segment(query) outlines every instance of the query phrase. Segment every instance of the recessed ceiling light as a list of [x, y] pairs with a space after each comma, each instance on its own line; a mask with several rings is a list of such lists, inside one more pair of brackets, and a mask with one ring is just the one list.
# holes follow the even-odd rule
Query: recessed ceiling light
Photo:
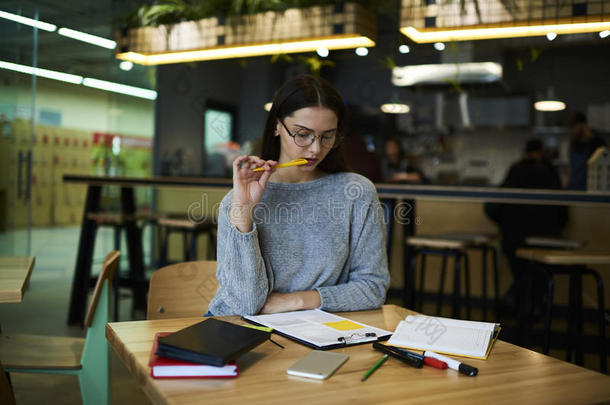
[[546, 36], [549, 41], [553, 41], [557, 36], [557, 34], [553, 32], [550, 32], [546, 34]]
[[322, 57], [326, 57], [329, 55], [329, 51], [328, 48], [324, 47], [319, 47], [316, 51], [319, 56]]
[[46, 78], [62, 81], [74, 84], [81, 84], [86, 86], [108, 91], [119, 93], [151, 100], [155, 100], [157, 96], [157, 92], [153, 90], [135, 87], [112, 82], [104, 81], [61, 72], [39, 68], [2, 61], [0, 61], [0, 69], [5, 69]]
[[609, 36], [610, 36], [610, 30], [606, 30], [599, 32], [600, 39], [601, 38], [605, 38]]
[[404, 45], [404, 44], [399, 46], [399, 52], [403, 54], [409, 53], [410, 51], [410, 49], [408, 45]]
[[535, 102], [534, 105], [535, 109], [539, 111], [560, 111], [565, 109], [567, 105], [563, 102], [556, 100], [540, 100], [542, 101]]
[[402, 103], [387, 103], [382, 105], [381, 104], [381, 108], [382, 112], [392, 114], [404, 114], [409, 112], [411, 108], [407, 105]]
[[359, 56], [364, 56], [368, 55], [368, 49], [364, 47], [359, 47], [355, 49], [355, 53]]
[[55, 31], [57, 27], [56, 25], [40, 21], [18, 15], [2, 11], [0, 11], [0, 18], [11, 20], [16, 22], [38, 28], [47, 31], [51, 32]]
[[434, 43], [434, 48], [439, 51], [443, 51], [445, 48], [445, 44], [442, 42], [438, 42]]
[[67, 37], [109, 49], [116, 49], [116, 42], [105, 38], [74, 30], [67, 28], [62, 27], [58, 30], [58, 34]]
[[120, 69], [126, 71], [130, 71], [133, 67], [133, 63], [130, 61], [121, 61], [119, 65]]
[[157, 96], [157, 92], [153, 90], [140, 88], [107, 81], [90, 78], [84, 78], [82, 84], [88, 87], [95, 88], [112, 92], [124, 94], [152, 100], [155, 100]]

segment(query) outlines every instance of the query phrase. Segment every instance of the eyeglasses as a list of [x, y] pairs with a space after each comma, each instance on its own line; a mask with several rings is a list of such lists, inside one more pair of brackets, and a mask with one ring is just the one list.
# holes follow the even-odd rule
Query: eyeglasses
[[300, 147], [307, 147], [313, 144], [316, 138], [319, 138], [320, 143], [323, 148], [329, 149], [337, 147], [339, 143], [340, 139], [335, 132], [320, 135], [316, 136], [314, 132], [310, 130], [304, 129], [300, 129], [294, 134], [290, 131], [282, 120], [279, 120], [284, 127], [290, 137], [292, 137], [296, 145]]

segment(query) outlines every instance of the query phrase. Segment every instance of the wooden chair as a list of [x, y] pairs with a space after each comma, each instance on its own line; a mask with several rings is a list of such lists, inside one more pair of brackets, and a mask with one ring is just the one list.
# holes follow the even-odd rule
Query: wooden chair
[[154, 272], [150, 280], [147, 319], [159, 319], [193, 317], [201, 316], [205, 314], [210, 301], [215, 295], [219, 285], [216, 276], [217, 261], [197, 261], [181, 263], [164, 267]]
[[93, 295], [86, 314], [84, 324], [87, 329], [86, 338], [60, 337], [33, 335], [0, 335], [0, 359], [7, 374], [13, 372], [59, 374], [78, 375], [83, 404], [110, 404], [109, 365], [109, 347], [105, 338], [105, 325], [108, 321], [110, 309], [110, 286], [121, 254], [117, 251], [113, 251], [107, 255], [97, 280]]

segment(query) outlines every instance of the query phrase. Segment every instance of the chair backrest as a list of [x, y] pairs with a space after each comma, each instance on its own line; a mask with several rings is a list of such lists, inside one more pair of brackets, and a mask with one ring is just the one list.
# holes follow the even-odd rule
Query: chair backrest
[[120, 251], [111, 251], [106, 257], [96, 283], [92, 298], [85, 316], [84, 325], [87, 328], [91, 326], [96, 312], [105, 279], [108, 280], [108, 284], [111, 285], [118, 263], [120, 255]]
[[201, 316], [206, 313], [209, 303], [216, 293], [218, 286], [216, 275], [217, 261], [196, 261], [181, 263], [164, 267], [158, 270], [152, 275], [149, 288], [147, 319], [159, 319], [193, 317]]

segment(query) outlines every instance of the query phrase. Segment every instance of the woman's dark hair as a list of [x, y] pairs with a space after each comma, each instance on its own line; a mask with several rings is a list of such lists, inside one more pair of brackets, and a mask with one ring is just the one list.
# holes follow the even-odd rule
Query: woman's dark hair
[[288, 81], [277, 91], [267, 118], [263, 135], [261, 158], [265, 160], [278, 160], [280, 155], [280, 137], [275, 135], [277, 123], [297, 110], [308, 107], [322, 107], [330, 109], [336, 114], [338, 121], [337, 134], [338, 146], [330, 150], [326, 157], [317, 167], [327, 173], [335, 173], [349, 170], [345, 159], [342, 142], [346, 133], [347, 121], [346, 111], [343, 100], [336, 89], [326, 80], [310, 75], [300, 75]]

